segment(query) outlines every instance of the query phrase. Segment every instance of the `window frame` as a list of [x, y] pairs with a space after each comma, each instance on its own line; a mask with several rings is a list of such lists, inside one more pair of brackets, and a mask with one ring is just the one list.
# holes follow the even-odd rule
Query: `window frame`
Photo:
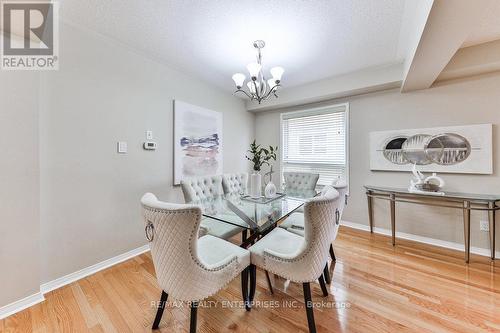
[[[346, 170], [345, 174], [347, 187], [347, 195], [350, 191], [350, 162], [349, 145], [350, 130], [349, 123], [350, 119], [349, 108], [350, 107], [349, 102], [344, 102], [346, 103], [341, 103], [318, 107], [312, 108], [303, 109], [295, 111], [284, 112], [280, 113], [280, 152], [280, 181], [283, 182], [284, 164], [284, 146], [283, 129], [284, 117], [287, 117], [295, 115], [299, 116], [309, 114], [321, 114], [334, 113], [330, 111], [333, 108], [339, 108], [343, 106], [345, 114], [345, 150], [346, 164], [345, 166]], [[321, 188], [325, 185], [317, 185], [318, 188]], [[303, 163], [306, 165], [311, 165], [312, 164]]]

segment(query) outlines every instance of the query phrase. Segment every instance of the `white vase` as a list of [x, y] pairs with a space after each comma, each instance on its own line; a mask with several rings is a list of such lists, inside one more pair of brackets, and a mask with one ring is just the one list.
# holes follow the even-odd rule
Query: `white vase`
[[261, 186], [262, 188], [261, 181], [261, 175], [259, 172], [255, 171], [251, 174], [250, 179], [250, 196], [254, 198], [260, 198], [261, 196]]
[[266, 199], [267, 198], [273, 198], [276, 196], [277, 190], [275, 185], [270, 181], [266, 186], [264, 191]]

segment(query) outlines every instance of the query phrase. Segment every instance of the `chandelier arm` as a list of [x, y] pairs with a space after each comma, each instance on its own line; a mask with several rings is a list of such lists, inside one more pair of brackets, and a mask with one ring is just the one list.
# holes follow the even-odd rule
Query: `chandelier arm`
[[267, 95], [263, 98], [266, 99], [272, 94], [277, 97], [276, 93], [277, 89], [280, 85], [278, 84], [274, 86], [272, 87], [274, 88], [270, 89], [270, 91], [266, 94]]
[[243, 93], [249, 98], [253, 100], [254, 98], [253, 96], [249, 94], [245, 91], [241, 89], [237, 89], [234, 93], [238, 93], [239, 92]]

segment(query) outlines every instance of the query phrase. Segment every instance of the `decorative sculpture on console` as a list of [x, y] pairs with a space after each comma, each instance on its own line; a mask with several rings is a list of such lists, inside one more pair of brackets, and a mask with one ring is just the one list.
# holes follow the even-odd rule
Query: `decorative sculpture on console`
[[410, 180], [409, 192], [416, 193], [423, 193], [437, 195], [444, 195], [444, 192], [440, 191], [445, 184], [444, 180], [440, 177], [438, 177], [436, 173], [432, 173], [432, 175], [427, 177], [421, 172], [417, 170], [415, 163], [412, 168], [412, 172], [414, 177]]

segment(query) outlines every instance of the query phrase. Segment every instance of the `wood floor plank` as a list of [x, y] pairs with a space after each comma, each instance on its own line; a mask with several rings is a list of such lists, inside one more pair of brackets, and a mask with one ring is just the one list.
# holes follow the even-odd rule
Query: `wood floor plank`
[[[396, 247], [392, 247], [390, 238], [342, 227], [335, 245], [337, 262], [330, 265], [332, 283], [329, 287], [330, 295], [323, 298], [318, 283], [311, 283], [318, 332], [405, 332], [500, 332], [500, 260], [492, 261], [485, 257], [471, 255], [470, 265], [463, 263], [463, 253], [399, 239]], [[49, 333], [68, 332], [149, 332], [156, 310], [155, 306], [161, 292], [156, 281], [154, 267], [150, 254], [146, 253], [45, 295], [46, 301], [0, 321], [0, 333], [21, 332]], [[242, 307], [239, 277], [218, 293], [208, 299], [198, 311], [198, 332], [206, 333], [225, 332], [308, 332], [301, 285], [277, 277], [273, 277], [274, 295], [269, 292], [264, 272], [257, 270], [256, 304], [250, 313]], [[158, 332], [189, 332], [189, 306], [169, 300]]]

